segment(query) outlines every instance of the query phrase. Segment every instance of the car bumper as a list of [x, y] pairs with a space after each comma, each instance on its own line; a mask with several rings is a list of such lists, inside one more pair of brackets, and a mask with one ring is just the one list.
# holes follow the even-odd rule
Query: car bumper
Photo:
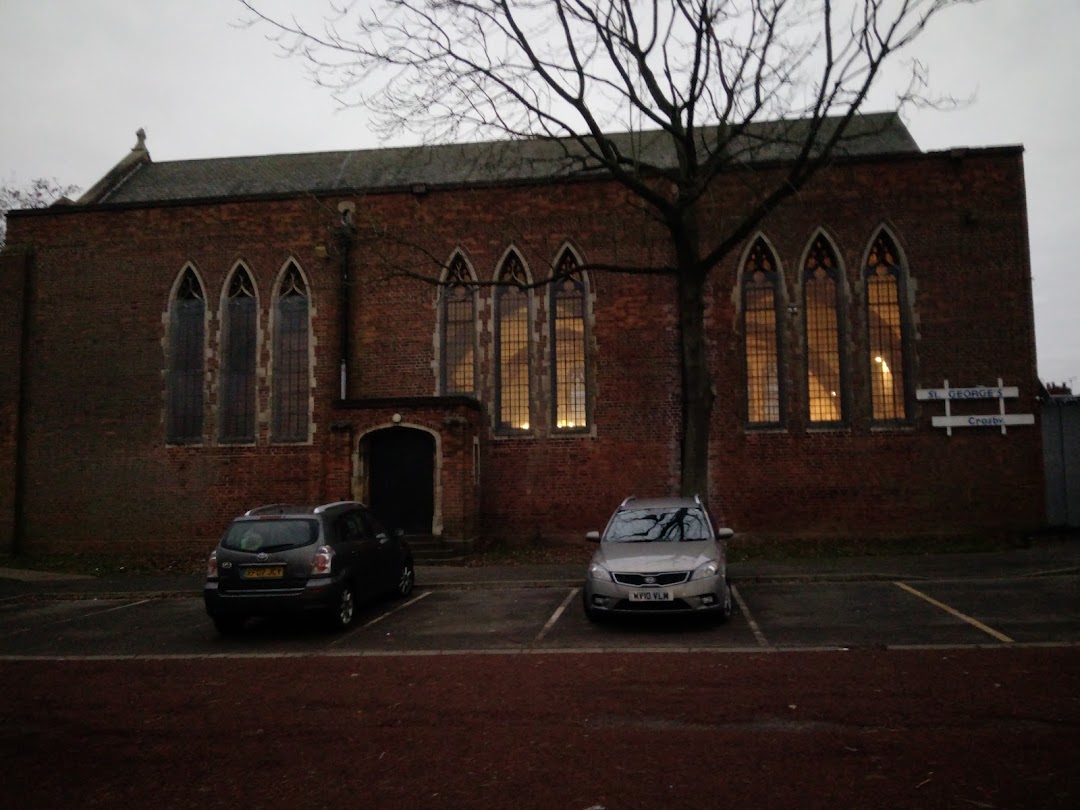
[[209, 616], [247, 616], [287, 614], [335, 608], [340, 600], [343, 580], [335, 578], [311, 579], [303, 588], [293, 588], [246, 590], [222, 590], [218, 581], [206, 581], [203, 593], [205, 607]]
[[[724, 577], [714, 576], [665, 587], [638, 587], [623, 585], [610, 580], [586, 579], [583, 597], [588, 608], [599, 613], [651, 614], [662, 613], [702, 613], [723, 612], [729, 609], [730, 597], [729, 587]], [[667, 592], [672, 599], [662, 600], [636, 601], [634, 594]]]

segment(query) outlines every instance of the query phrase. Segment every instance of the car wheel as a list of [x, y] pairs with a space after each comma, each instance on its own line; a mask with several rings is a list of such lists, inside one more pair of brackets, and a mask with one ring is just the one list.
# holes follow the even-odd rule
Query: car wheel
[[730, 618], [733, 611], [733, 598], [730, 584], [725, 579], [725, 594], [722, 608], [716, 615], [718, 624], [725, 624]]
[[221, 635], [234, 635], [242, 631], [246, 622], [246, 617], [230, 615], [231, 616], [213, 616], [212, 619], [216, 629]]
[[407, 598], [412, 592], [415, 585], [415, 572], [412, 557], [405, 559], [401, 566], [395, 592], [396, 598]]
[[355, 597], [352, 584], [347, 581], [343, 586], [336, 606], [329, 614], [329, 622], [332, 629], [339, 630], [347, 629], [354, 622], [356, 606]]

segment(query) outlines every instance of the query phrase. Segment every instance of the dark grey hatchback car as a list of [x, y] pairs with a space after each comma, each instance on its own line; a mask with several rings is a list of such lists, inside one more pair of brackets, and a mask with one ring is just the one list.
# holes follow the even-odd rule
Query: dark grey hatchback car
[[352, 500], [309, 507], [278, 504], [254, 508], [233, 521], [209, 558], [204, 593], [206, 609], [220, 633], [229, 634], [241, 630], [248, 617], [317, 611], [335, 628], [344, 630], [353, 623], [357, 603], [390, 594], [404, 598], [411, 593], [416, 582], [412, 554], [400, 531], [388, 532], [366, 505]]

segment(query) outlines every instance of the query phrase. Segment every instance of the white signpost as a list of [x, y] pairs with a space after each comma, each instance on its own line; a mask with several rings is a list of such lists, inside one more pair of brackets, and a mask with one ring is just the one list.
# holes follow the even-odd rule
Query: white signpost
[[[920, 401], [943, 401], [945, 405], [945, 416], [932, 416], [932, 426], [937, 427], [945, 427], [951, 437], [953, 427], [1000, 427], [1002, 435], [1007, 434], [1007, 426], [1026, 425], [1034, 425], [1034, 414], [1005, 414], [1005, 399], [1017, 398], [1019, 394], [1018, 387], [1004, 387], [1002, 379], [998, 378], [997, 386], [980, 386], [968, 388], [950, 388], [948, 380], [944, 380], [944, 387], [932, 389], [916, 389], [916, 398]], [[961, 416], [952, 416], [951, 411], [951, 403], [955, 401], [986, 400], [995, 399], [999, 401], [999, 413]]]

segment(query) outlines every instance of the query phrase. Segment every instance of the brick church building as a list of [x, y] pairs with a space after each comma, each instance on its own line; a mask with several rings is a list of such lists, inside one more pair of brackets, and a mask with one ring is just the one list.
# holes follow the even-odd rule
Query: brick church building
[[[213, 543], [232, 517], [255, 504], [361, 499], [408, 532], [461, 543], [557, 543], [599, 528], [622, 497], [678, 492], [681, 404], [675, 284], [670, 277], [601, 271], [589, 266], [671, 261], [664, 231], [610, 176], [562, 171], [551, 143], [529, 141], [153, 162], [141, 133], [133, 150], [76, 202], [11, 214], [0, 274], [0, 551]], [[1027, 533], [1044, 524], [1041, 432], [1021, 415], [1036, 414], [1037, 377], [1022, 148], [1008, 147], [922, 152], [894, 114], [858, 119], [865, 131], [711, 274], [706, 294], [709, 357], [715, 388], [707, 500], [740, 537], [768, 539], [896, 539]], [[706, 200], [701, 221], [737, 215], [741, 180], [720, 178]], [[787, 159], [781, 148], [753, 169], [768, 173]]]

